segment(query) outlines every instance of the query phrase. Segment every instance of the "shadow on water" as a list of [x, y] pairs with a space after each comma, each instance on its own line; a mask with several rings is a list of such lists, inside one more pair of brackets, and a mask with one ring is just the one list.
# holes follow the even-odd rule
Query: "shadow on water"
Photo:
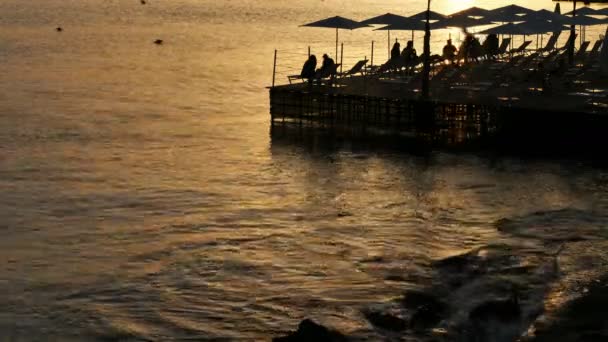
[[604, 151], [604, 145], [597, 140], [602, 136], [599, 132], [593, 132], [588, 135], [580, 133], [582, 129], [574, 129], [569, 132], [564, 126], [559, 130], [550, 131], [527, 128], [507, 129], [490, 136], [461, 139], [450, 136], [431, 137], [424, 134], [407, 133], [397, 134], [363, 129], [359, 127], [348, 127], [338, 126], [330, 127], [312, 126], [278, 122], [270, 127], [271, 146], [292, 145], [314, 153], [330, 153], [345, 149], [353, 152], [396, 153], [425, 157], [436, 151], [472, 154], [487, 158], [516, 158], [524, 160], [539, 160], [581, 162], [591, 166], [603, 168], [608, 167], [608, 159]]

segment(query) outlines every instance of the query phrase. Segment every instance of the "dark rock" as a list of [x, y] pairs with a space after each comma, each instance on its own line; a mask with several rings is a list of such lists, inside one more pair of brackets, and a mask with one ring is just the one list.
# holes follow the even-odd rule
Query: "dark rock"
[[492, 319], [498, 320], [503, 322], [517, 320], [521, 319], [521, 308], [519, 302], [517, 293], [513, 293], [510, 298], [503, 300], [494, 300], [485, 302], [475, 307], [469, 314], [469, 318], [473, 321], [482, 321]]
[[410, 320], [410, 328], [417, 331], [422, 330], [426, 330], [432, 328], [438, 324], [443, 318], [445, 314], [445, 311], [439, 311], [434, 308], [430, 306], [422, 306], [413, 314]]
[[431, 328], [438, 324], [445, 316], [448, 310], [448, 305], [434, 296], [434, 295], [418, 291], [408, 291], [405, 295], [401, 302], [404, 307], [410, 310], [415, 310], [410, 320], [410, 327], [415, 330], [423, 330]]
[[393, 315], [389, 313], [385, 313], [376, 311], [367, 311], [363, 314], [369, 322], [373, 325], [380, 328], [392, 331], [401, 331], [406, 330], [408, 326], [407, 322], [403, 319], [399, 317]]
[[299, 325], [297, 331], [293, 332], [286, 336], [282, 337], [273, 338], [273, 342], [307, 342], [311, 341], [324, 342], [345, 342], [349, 340], [342, 334], [334, 330], [325, 327], [309, 319], [304, 319]]

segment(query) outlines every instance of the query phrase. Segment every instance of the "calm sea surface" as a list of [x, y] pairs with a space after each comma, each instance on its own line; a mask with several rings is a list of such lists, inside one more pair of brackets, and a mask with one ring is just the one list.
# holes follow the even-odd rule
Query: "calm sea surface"
[[[605, 271], [608, 215], [608, 172], [573, 162], [523, 160], [440, 153], [418, 156], [340, 146], [332, 148], [276, 141], [270, 137], [267, 90], [272, 78], [272, 57], [275, 47], [296, 59], [298, 68], [309, 44], [317, 54], [333, 51], [334, 31], [297, 27], [303, 23], [338, 14], [360, 19], [388, 12], [412, 14], [423, 10], [425, 1], [369, 0], [230, 0], [149, 0], [145, 7], [135, 0], [1, 0], [0, 5], [0, 303], [0, 341], [85, 340], [128, 337], [155, 340], [195, 338], [265, 339], [293, 327], [306, 316], [363, 336], [372, 332], [360, 313], [363, 308], [386, 301], [408, 289], [420, 287], [431, 276], [430, 261], [489, 244], [514, 242], [549, 250], [551, 237], [558, 233], [585, 237], [585, 241], [568, 244], [561, 258], [568, 267], [563, 276], [585, 280]], [[367, 30], [340, 33], [353, 60], [364, 55], [372, 39], [386, 44], [385, 34]], [[448, 13], [474, 4], [491, 8], [511, 1], [442, 1], [434, 2], [435, 10]], [[522, 5], [553, 8], [551, 1], [512, 1]], [[517, 234], [497, 231], [497, 222], [511, 222]], [[151, 43], [158, 38], [166, 41], [161, 47]], [[587, 37], [595, 40], [598, 32], [590, 30]], [[446, 37], [433, 37], [436, 47]], [[291, 67], [280, 57], [285, 73]], [[388, 281], [398, 274], [404, 281]]]

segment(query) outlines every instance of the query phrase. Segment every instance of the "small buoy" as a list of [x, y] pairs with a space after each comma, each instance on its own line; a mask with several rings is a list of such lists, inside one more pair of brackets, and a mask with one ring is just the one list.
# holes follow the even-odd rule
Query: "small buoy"
[[58, 32], [62, 32], [63, 31], [62, 27], [57, 27], [56, 30]]
[[162, 39], [158, 39], [153, 42], [158, 45], [159, 45], [163, 44], [163, 40]]

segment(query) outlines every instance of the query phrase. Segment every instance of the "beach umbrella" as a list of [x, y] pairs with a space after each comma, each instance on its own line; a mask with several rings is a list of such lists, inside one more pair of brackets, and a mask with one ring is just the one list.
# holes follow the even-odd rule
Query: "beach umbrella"
[[493, 21], [500, 22], [512, 22], [521, 21], [521, 15], [529, 14], [535, 11], [521, 6], [515, 5], [509, 5], [490, 10], [488, 14], [483, 17], [489, 19]]
[[302, 25], [302, 26], [307, 27], [333, 28], [335, 28], [336, 32], [336, 53], [334, 58], [337, 58], [338, 54], [338, 41], [339, 29], [346, 29], [351, 30], [364, 27], [368, 27], [368, 25], [346, 18], [338, 16], [325, 19]]
[[[361, 21], [361, 24], [376, 24], [391, 25], [411, 21], [408, 17], [398, 15], [390, 13], [385, 14], [374, 17]], [[387, 30], [388, 36], [388, 54], [390, 55], [391, 44], [390, 33], [391, 29]]]
[[[423, 12], [418, 13], [409, 17], [409, 19], [422, 21], [426, 21], [426, 15], [427, 11], [423, 11]], [[447, 16], [440, 13], [434, 11], [430, 11], [430, 20], [441, 20], [447, 17]]]
[[562, 31], [570, 29], [561, 23], [546, 21], [528, 21], [530, 22], [525, 22], [517, 24], [519, 28], [529, 33], [527, 35], [549, 33]]
[[502, 35], [528, 35], [532, 33], [528, 32], [525, 28], [518, 24], [510, 23], [505, 24], [496, 27], [490, 28], [478, 33], [479, 34], [487, 35], [491, 34]]
[[608, 7], [606, 8], [604, 8], [596, 10], [596, 14], [599, 15], [604, 15], [608, 16]]
[[535, 21], [543, 21], [541, 20], [548, 21], [566, 23], [570, 19], [566, 16], [553, 12], [543, 9], [544, 10], [535, 11], [527, 14], [521, 17], [522, 21], [526, 22]]
[[449, 17], [434, 23], [430, 26], [434, 29], [449, 27], [457, 27], [465, 29], [469, 27], [481, 26], [493, 24], [493, 22], [484, 18], [480, 19], [476, 19], [465, 15], [460, 15], [458, 16], [451, 16]]
[[448, 17], [482, 17], [487, 16], [490, 12], [491, 11], [482, 8], [476, 7], [472, 7], [461, 11], [450, 14]]
[[[580, 15], [584, 16], [591, 15], [602, 15], [599, 11], [589, 7], [583, 7], [581, 8], [576, 10], [576, 14], [577, 16]], [[571, 16], [573, 13], [573, 11], [566, 13], [565, 15]]]

